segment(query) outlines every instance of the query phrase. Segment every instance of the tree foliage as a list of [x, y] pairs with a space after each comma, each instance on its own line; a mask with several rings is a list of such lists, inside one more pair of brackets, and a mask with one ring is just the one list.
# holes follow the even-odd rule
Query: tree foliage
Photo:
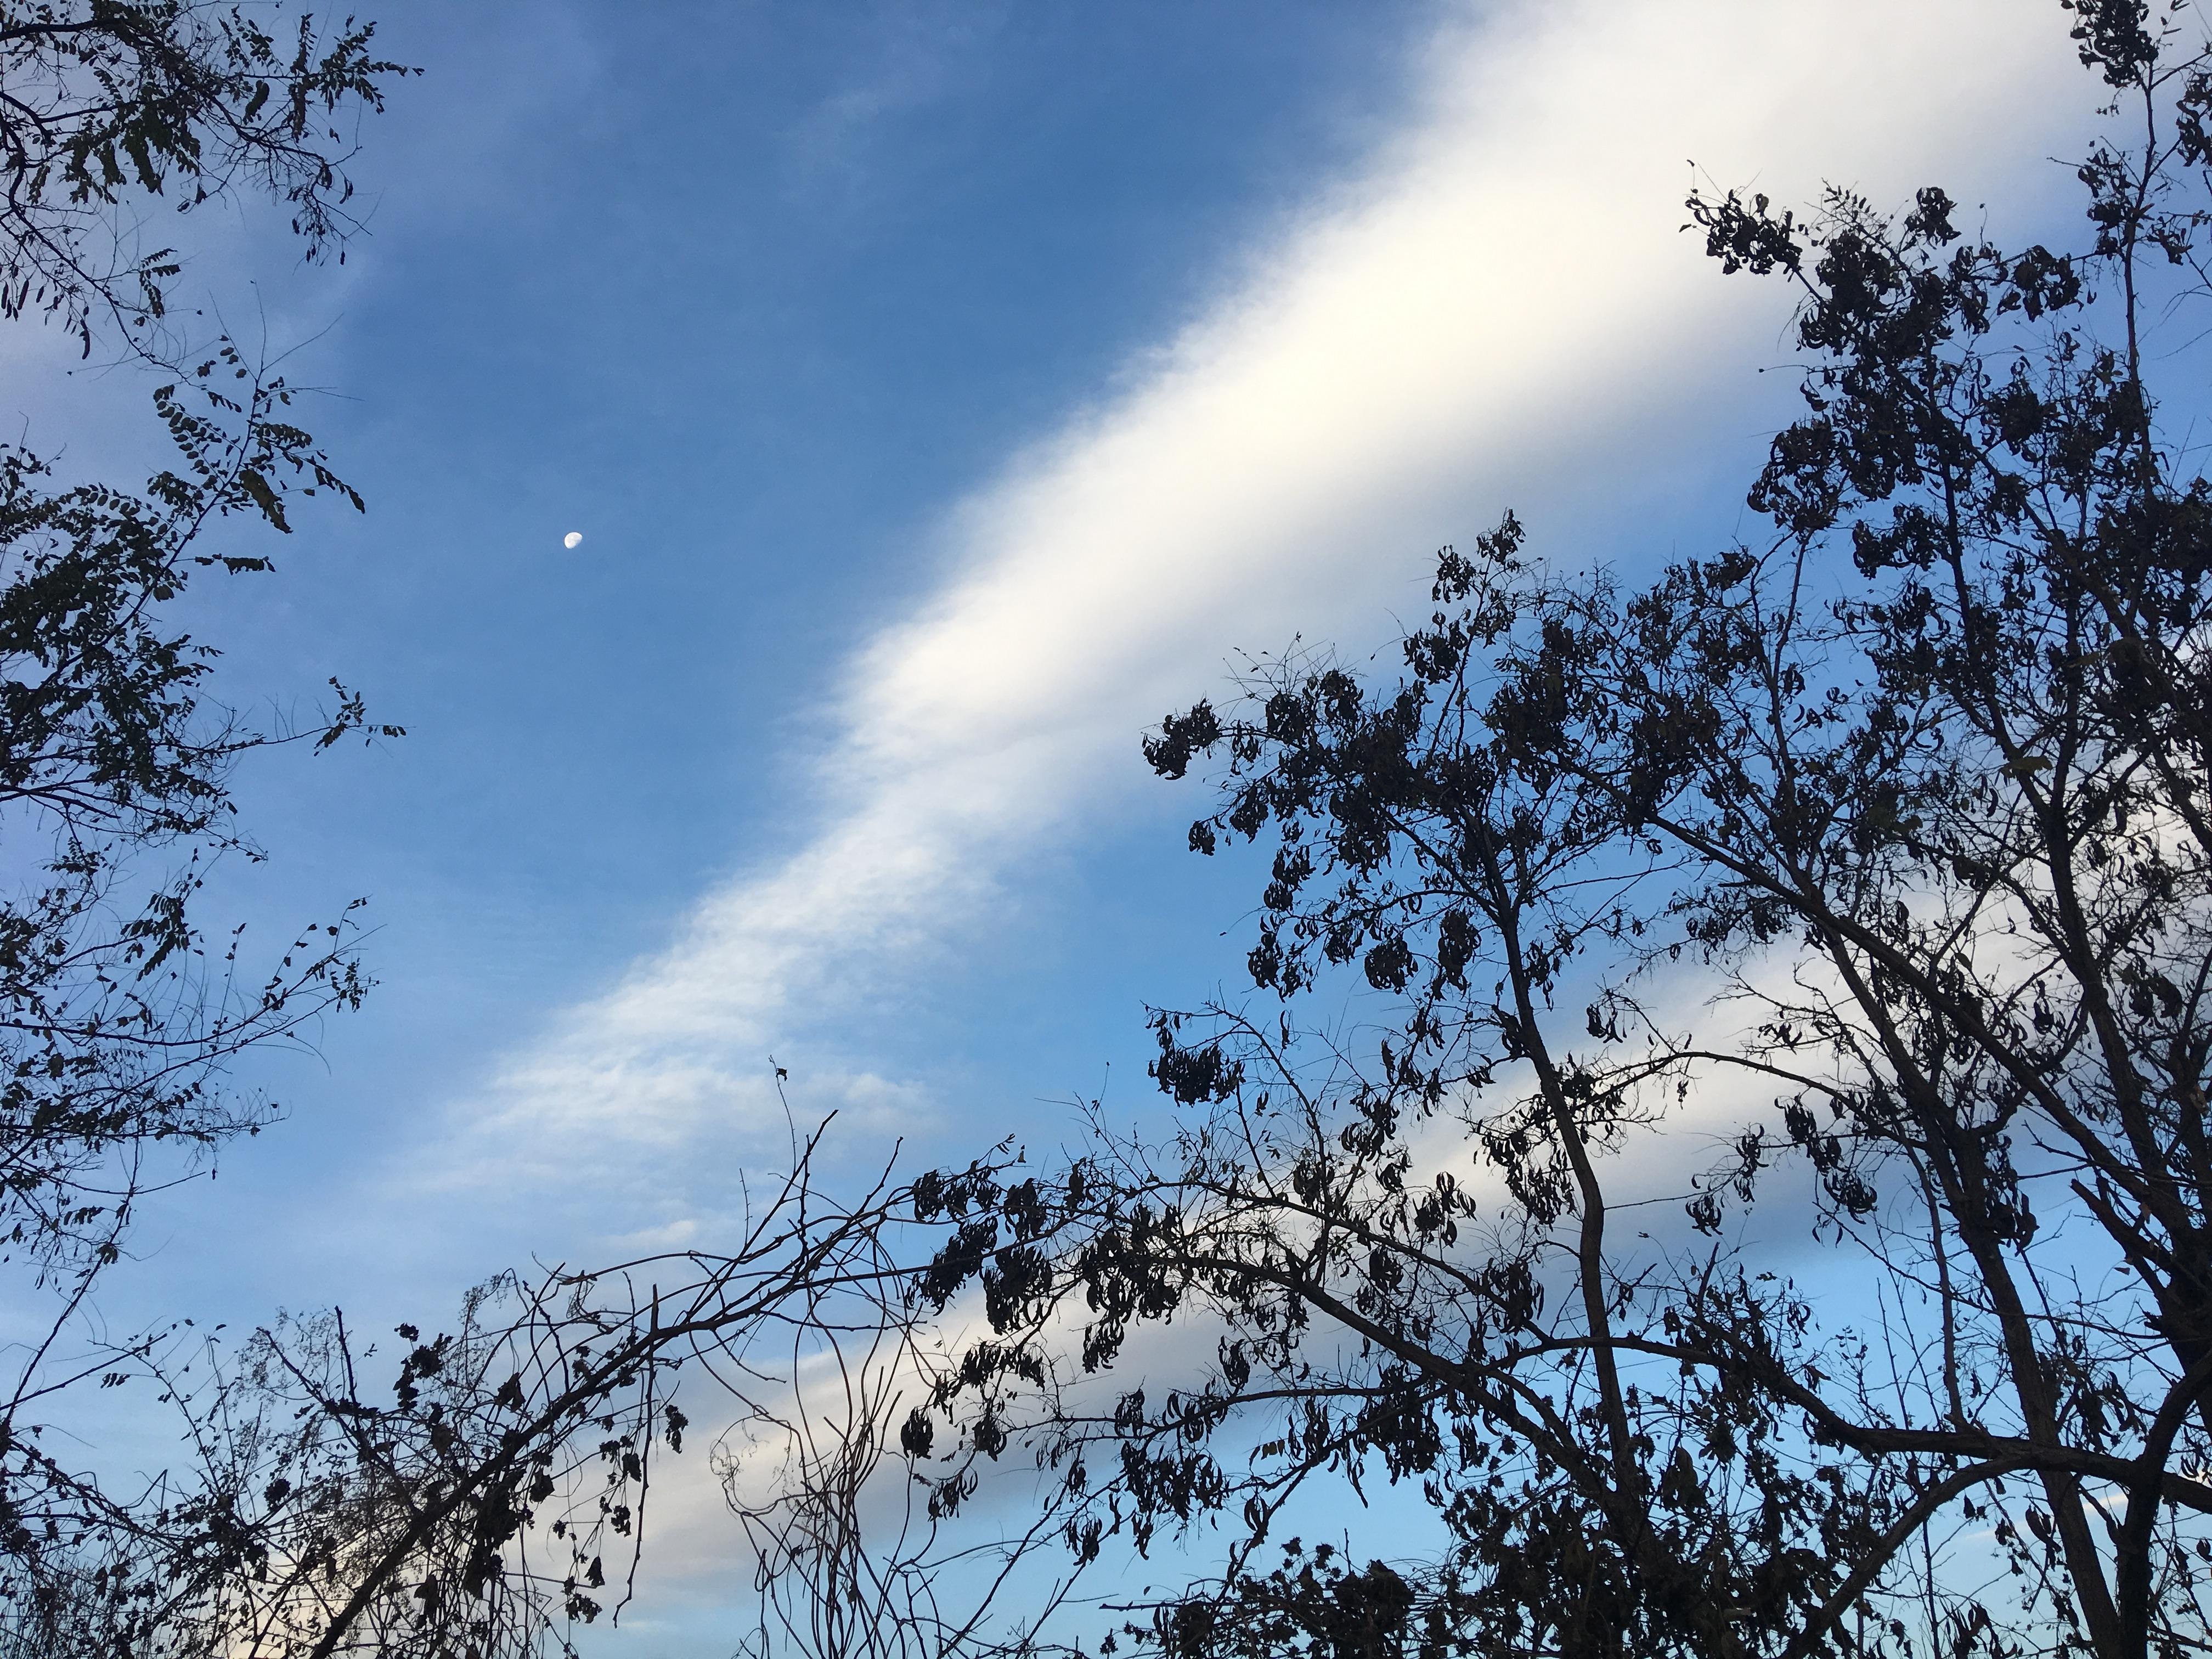
[[168, 291], [182, 269], [174, 246], [149, 246], [143, 215], [159, 198], [180, 213], [240, 194], [272, 199], [284, 205], [311, 260], [337, 252], [359, 222], [349, 209], [356, 189], [344, 170], [354, 152], [347, 128], [362, 110], [381, 110], [386, 83], [410, 70], [371, 55], [374, 26], [347, 19], [334, 34], [319, 33], [310, 13], [283, 22], [279, 10], [190, 0], [5, 0], [0, 18], [0, 317], [49, 317], [66, 327], [89, 356], [98, 331], [112, 324], [140, 344], [169, 313]]
[[163, 322], [182, 264], [172, 247], [150, 246], [141, 216], [161, 198], [184, 210], [230, 196], [277, 198], [314, 258], [350, 230], [342, 127], [400, 70], [368, 55], [369, 27], [349, 23], [327, 40], [303, 16], [283, 46], [263, 27], [276, 12], [168, 0], [0, 3], [0, 316], [58, 322], [88, 356], [97, 341], [160, 373], [152, 401], [175, 459], [141, 488], [64, 481], [29, 447], [0, 445], [0, 830], [9, 859], [0, 902], [0, 1257], [21, 1273], [16, 1314], [36, 1318], [29, 1280], [54, 1292], [46, 1335], [15, 1350], [0, 1405], [0, 1632], [37, 1651], [69, 1616], [123, 1587], [77, 1571], [88, 1550], [204, 1547], [204, 1514], [116, 1498], [50, 1428], [64, 1397], [162, 1370], [177, 1344], [158, 1334], [100, 1341], [82, 1316], [98, 1278], [122, 1258], [131, 1223], [148, 1191], [193, 1172], [220, 1142], [270, 1121], [274, 1104], [228, 1082], [232, 1064], [248, 1049], [301, 1039], [321, 1014], [356, 1006], [364, 990], [349, 906], [258, 968], [236, 929], [210, 934], [198, 900], [217, 860], [261, 855], [235, 817], [230, 781], [241, 757], [272, 744], [327, 747], [349, 733], [390, 734], [337, 680], [319, 716], [251, 722], [210, 695], [216, 650], [178, 623], [174, 601], [199, 574], [264, 572], [271, 561], [216, 526], [234, 518], [288, 532], [301, 500], [322, 495], [362, 505], [293, 414], [294, 392], [221, 336], [196, 344]]
[[[1690, 213], [1723, 270], [1793, 285], [1805, 401], [1747, 495], [1774, 533], [1631, 581], [1541, 563], [1516, 519], [1437, 562], [1431, 620], [1407, 635], [1395, 682], [1308, 652], [1261, 663], [1235, 703], [1170, 715], [1145, 745], [1162, 776], [1211, 767], [1223, 792], [1189, 841], [1272, 847], [1248, 968], [1258, 999], [1157, 1017], [1154, 1077], [1181, 1115], [1166, 1142], [1093, 1126], [1089, 1150], [1057, 1172], [946, 1184], [966, 1219], [927, 1287], [936, 1305], [977, 1290], [993, 1331], [936, 1394], [937, 1422], [963, 1446], [1029, 1443], [1055, 1470], [1064, 1540], [1078, 1555], [1221, 1531], [1226, 1575], [1157, 1605], [1127, 1632], [1170, 1655], [2106, 1656], [2202, 1652], [2212, 1545], [2212, 1158], [2204, 1093], [2212, 1017], [2212, 492], [2186, 440], [2199, 374], [2212, 63], [2140, 3], [2074, 0], [2069, 21], [2118, 134], [2081, 162], [2087, 229], [2076, 246], [1998, 246], [1934, 187], [1894, 217], [1843, 190], [1802, 218], [1755, 196], [1693, 197]], [[1426, 1516], [1433, 1556], [1386, 1563], [1304, 1540], [1324, 1492], [1388, 1487]], [[1213, 1362], [1170, 1390], [1127, 1376], [1134, 1341], [1218, 1332]], [[1353, 975], [1352, 1024], [1300, 1029], [1294, 1008]]]
[[[225, 1064], [247, 1046], [289, 1035], [322, 1010], [358, 1003], [363, 981], [343, 941], [343, 919], [302, 935], [262, 983], [239, 986], [234, 939], [211, 966], [191, 902], [215, 856], [256, 851], [233, 823], [229, 769], [248, 750], [304, 737], [324, 747], [365, 723], [362, 704], [341, 687], [325, 720], [306, 732], [252, 728], [199, 695], [216, 652], [165, 623], [160, 610], [198, 567], [266, 568], [265, 557], [204, 554], [195, 544], [212, 518], [282, 511], [269, 478], [310, 478], [307, 489], [342, 489], [305, 433], [281, 420], [283, 387], [264, 382], [244, 392], [203, 392], [216, 415], [191, 411], [175, 386], [157, 396], [185, 462], [135, 495], [98, 484], [47, 489], [41, 464], [20, 448], [0, 451], [0, 813], [19, 864], [40, 873], [0, 908], [0, 1228], [31, 1256], [109, 1259], [141, 1156], [157, 1142], [204, 1148], [263, 1121], [264, 1109], [219, 1087]], [[146, 857], [170, 852], [173, 867], [139, 881]], [[235, 350], [223, 344], [211, 363], [242, 373]]]

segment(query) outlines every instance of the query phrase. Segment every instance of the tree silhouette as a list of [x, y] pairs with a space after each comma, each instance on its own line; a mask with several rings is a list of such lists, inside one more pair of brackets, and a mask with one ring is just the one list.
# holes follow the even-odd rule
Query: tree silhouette
[[[1213, 768], [1223, 793], [1189, 840], [1271, 844], [1245, 1001], [1157, 1016], [1155, 1076], [1182, 1124], [1164, 1142], [1092, 1125], [1088, 1150], [1060, 1171], [955, 1185], [969, 1218], [930, 1287], [937, 1304], [976, 1286], [994, 1330], [933, 1402], [961, 1438], [1030, 1443], [1064, 1475], [1065, 1540], [1078, 1554], [1216, 1527], [1229, 1539], [1225, 1575], [1155, 1605], [1125, 1633], [1170, 1654], [1847, 1656], [2198, 1653], [2210, 1640], [2202, 1595], [2212, 1551], [2212, 1164], [2203, 1084], [2212, 1040], [2212, 493], [2185, 440], [2197, 374], [2212, 64], [2142, 3], [2075, 0], [2072, 33], [2118, 133], [2081, 163], [2087, 232], [2077, 247], [2007, 249], [1966, 232], [1937, 188], [1895, 218], [1839, 190], [1808, 218], [1732, 193], [1689, 204], [1721, 268], [1794, 285], [1805, 404], [1748, 493], [1772, 537], [1669, 566], [1644, 586], [1540, 563], [1516, 519], [1437, 562], [1431, 620], [1407, 635], [1395, 684], [1308, 652], [1260, 663], [1234, 703], [1170, 715], [1145, 746], [1163, 777]], [[1437, 1553], [1390, 1564], [1277, 1536], [1317, 1488], [1383, 1482], [1419, 1495]], [[1185, 1387], [1097, 1395], [1139, 1328], [1170, 1320], [1220, 1328], [1217, 1361]], [[1359, 1025], [1300, 1030], [1291, 1006], [1356, 973]], [[1667, 1173], [1686, 1140], [1726, 1149], [1684, 1188]]]
[[0, 1641], [47, 1653], [83, 1609], [137, 1587], [85, 1576], [83, 1560], [117, 1540], [186, 1539], [190, 1519], [108, 1492], [50, 1427], [62, 1397], [164, 1366], [162, 1334], [100, 1341], [79, 1316], [98, 1279], [118, 1261], [144, 1194], [196, 1170], [222, 1141], [271, 1121], [275, 1106], [228, 1080], [241, 1053], [301, 1039], [321, 1014], [356, 1006], [367, 985], [353, 952], [352, 907], [302, 933], [259, 969], [234, 931], [210, 940], [198, 899], [216, 859], [261, 855], [234, 812], [233, 769], [252, 750], [375, 732], [361, 699], [336, 681], [319, 718], [252, 724], [212, 700], [207, 682], [216, 653], [176, 623], [173, 602], [198, 574], [265, 571], [266, 556], [208, 544], [216, 521], [237, 515], [284, 532], [303, 497], [360, 501], [292, 416], [293, 392], [222, 337], [195, 340], [169, 314], [178, 258], [145, 233], [156, 198], [182, 210], [228, 197], [276, 197], [316, 258], [348, 232], [345, 123], [403, 70], [368, 55], [369, 27], [350, 23], [326, 39], [303, 16], [283, 46], [262, 27], [276, 15], [177, 0], [10, 0], [0, 5], [0, 317], [58, 323], [89, 356], [96, 343], [159, 373], [152, 400], [177, 459], [141, 488], [57, 483], [47, 463], [21, 445], [0, 446], [0, 814], [13, 884], [0, 898], [0, 1262], [52, 1296], [46, 1336], [14, 1352], [0, 1393]]

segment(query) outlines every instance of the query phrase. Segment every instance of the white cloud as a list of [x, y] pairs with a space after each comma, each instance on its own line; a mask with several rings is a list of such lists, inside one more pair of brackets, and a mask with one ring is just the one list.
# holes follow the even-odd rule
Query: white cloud
[[[876, 988], [964, 938], [1040, 830], [1123, 795], [1139, 775], [1133, 737], [1237, 642], [1277, 641], [1317, 617], [1371, 615], [1415, 595], [1407, 579], [1436, 542], [1470, 535], [1510, 502], [1570, 518], [1592, 489], [1634, 491], [1703, 434], [1745, 427], [1749, 366], [1777, 356], [1785, 295], [1723, 281], [1680, 228], [1691, 158], [1711, 178], [1802, 200], [1839, 166], [1878, 200], [1898, 200], [1930, 177], [2017, 191], [2089, 100], [2057, 8], [2026, 12], [2012, 0], [1838, 0], [1814, 6], [1714, 0], [1701, 4], [1518, 6], [1451, 22], [1422, 46], [1421, 92], [1395, 141], [1233, 260], [1212, 303], [1174, 340], [1133, 357], [1113, 387], [944, 514], [937, 596], [854, 650], [820, 761], [818, 831], [797, 850], [704, 894], [665, 951], [633, 964], [608, 993], [562, 1016], [464, 1109], [512, 1176], [518, 1144], [556, 1169], [583, 1145], [677, 1152], [712, 1124], [757, 1124], [769, 1145], [785, 1133], [761, 1058], [796, 1030], [864, 1013]], [[866, 1036], [845, 1041], [854, 1101], [892, 1119], [927, 1100], [868, 1073]]]

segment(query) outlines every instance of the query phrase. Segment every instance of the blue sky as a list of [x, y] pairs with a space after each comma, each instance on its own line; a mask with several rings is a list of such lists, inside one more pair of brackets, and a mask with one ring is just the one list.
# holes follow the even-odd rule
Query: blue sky
[[[371, 510], [310, 518], [270, 577], [198, 600], [234, 697], [303, 696], [335, 672], [410, 732], [403, 742], [260, 767], [243, 779], [248, 818], [276, 855], [223, 892], [264, 936], [368, 895], [379, 992], [305, 1060], [268, 1067], [294, 1117], [148, 1219], [145, 1262], [112, 1297], [114, 1316], [184, 1304], [238, 1323], [331, 1302], [433, 1324], [467, 1285], [527, 1256], [591, 1258], [637, 1238], [710, 1242], [741, 1170], [781, 1146], [767, 1056], [787, 1065], [800, 1110], [844, 1113], [843, 1157], [961, 1155], [1008, 1133], [1048, 1145], [1077, 1091], [1145, 1113], [1143, 1003], [1188, 1003], [1237, 974], [1249, 872], [1181, 850], [1198, 790], [1151, 781], [1136, 747], [1146, 723], [1221, 684], [1236, 652], [1328, 638], [1362, 655], [1422, 605], [1428, 556], [1516, 508], [1551, 558], [1634, 568], [1724, 539], [1786, 398], [1784, 295], [1723, 279], [1679, 228], [1692, 171], [1801, 200], [1829, 178], [1892, 202], [1939, 178], [2011, 238], [2070, 202], [2062, 168], [2087, 100], [2055, 3], [1689, 1], [1667, 5], [708, 5], [392, 2], [374, 9], [392, 54], [427, 68], [365, 131], [373, 222], [341, 271], [300, 271], [265, 228], [210, 226], [196, 270], [234, 321], [258, 307], [296, 380], [331, 389], [307, 411]], [[122, 375], [62, 381], [35, 363], [18, 379], [32, 425], [75, 423], [83, 457], [131, 453], [139, 387]]]

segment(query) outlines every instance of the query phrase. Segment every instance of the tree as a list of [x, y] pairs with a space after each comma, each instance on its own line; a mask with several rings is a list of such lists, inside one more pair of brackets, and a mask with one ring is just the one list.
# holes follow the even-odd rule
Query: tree
[[[117, 1503], [94, 1485], [61, 1477], [47, 1509], [63, 1525], [40, 1548], [16, 1547], [0, 1651], [51, 1659], [157, 1654], [167, 1659], [323, 1659], [342, 1653], [514, 1659], [553, 1651], [574, 1657], [576, 1629], [621, 1612], [634, 1595], [659, 1461], [701, 1436], [755, 1561], [760, 1617], [744, 1652], [917, 1656], [975, 1650], [1015, 1565], [1038, 1538], [939, 1547], [939, 1525], [975, 1487], [978, 1450], [940, 1468], [888, 1541], [877, 1539], [865, 1489], [902, 1448], [926, 1452], [905, 1401], [943, 1378], [947, 1358], [919, 1310], [915, 1282], [947, 1234], [938, 1176], [878, 1180], [840, 1201], [816, 1177], [829, 1121], [793, 1142], [791, 1169], [750, 1184], [738, 1236], [722, 1250], [671, 1252], [589, 1269], [501, 1274], [469, 1293], [450, 1333], [401, 1323], [390, 1347], [349, 1328], [341, 1310], [274, 1322], [232, 1350], [216, 1339], [152, 1346], [122, 1362], [161, 1383], [182, 1415], [185, 1456], [136, 1502]], [[963, 1561], [984, 1566], [981, 1589], [939, 1599], [934, 1575]], [[996, 1181], [1012, 1168], [1003, 1147], [963, 1172], [968, 1182]], [[1017, 1619], [1012, 1652], [1056, 1603], [1050, 1596]]]
[[[250, 750], [306, 738], [324, 748], [366, 724], [364, 706], [340, 684], [327, 718], [308, 729], [252, 727], [204, 695], [216, 651], [175, 629], [163, 611], [198, 570], [267, 571], [267, 556], [205, 548], [214, 522], [240, 514], [289, 532], [288, 498], [321, 492], [362, 503], [289, 414], [293, 393], [220, 337], [179, 360], [160, 350], [191, 343], [157, 325], [180, 266], [171, 248], [123, 254], [141, 228], [133, 206], [173, 190], [179, 211], [250, 188], [286, 201], [313, 258], [346, 231], [345, 140], [314, 118], [381, 105], [383, 82], [404, 70], [368, 56], [372, 27], [350, 23], [326, 43], [303, 16], [289, 60], [260, 24], [235, 9], [173, 0], [125, 3], [0, 6], [0, 311], [59, 320], [89, 350], [100, 329], [167, 374], [152, 398], [180, 460], [135, 492], [100, 483], [55, 487], [47, 465], [21, 447], [0, 447], [0, 818], [21, 866], [43, 862], [45, 876], [0, 908], [1, 1200], [14, 1243], [33, 1255], [112, 1257], [102, 1227], [128, 1206], [115, 1166], [162, 1140], [205, 1146], [259, 1122], [262, 1109], [213, 1091], [224, 1063], [244, 1048], [289, 1035], [322, 1009], [357, 1002], [362, 981], [334, 926], [304, 935], [278, 975], [249, 995], [196, 968], [204, 938], [190, 911], [209, 858], [256, 850], [232, 823], [228, 774]], [[131, 891], [137, 860], [158, 850], [174, 867]]]
[[344, 169], [355, 151], [340, 123], [382, 108], [386, 82], [412, 71], [369, 54], [375, 27], [348, 18], [335, 35], [323, 36], [306, 13], [291, 27], [289, 49], [246, 9], [201, 0], [8, 0], [0, 8], [0, 317], [48, 317], [67, 328], [88, 357], [97, 334], [108, 328], [148, 353], [164, 340], [169, 286], [182, 270], [173, 247], [145, 247], [145, 223], [131, 209], [168, 196], [179, 213], [246, 192], [283, 203], [310, 261], [337, 252], [358, 223], [347, 210], [355, 189]]
[[[725, 1423], [746, 1443], [805, 1455], [814, 1427], [792, 1393], [809, 1357], [865, 1356], [847, 1427], [861, 1457], [922, 1354], [904, 1288], [927, 1245], [901, 1243], [915, 1228], [914, 1187], [880, 1180], [850, 1203], [831, 1200], [813, 1178], [818, 1128], [781, 1178], [763, 1184], [731, 1248], [494, 1279], [468, 1297], [457, 1329], [429, 1337], [404, 1323], [387, 1357], [335, 1311], [261, 1330], [232, 1357], [208, 1344], [198, 1390], [171, 1364], [163, 1376], [185, 1404], [199, 1455], [124, 1524], [78, 1528], [53, 1579], [69, 1593], [49, 1599], [15, 1632], [25, 1651], [49, 1655], [276, 1656], [320, 1659], [334, 1654], [520, 1656], [572, 1649], [570, 1632], [626, 1602], [634, 1590], [657, 1458], [682, 1451], [691, 1420], [675, 1396], [686, 1370], [708, 1374]], [[824, 1584], [802, 1535], [835, 1519], [841, 1494], [769, 1486], [750, 1499], [732, 1492], [751, 1536], [781, 1558], [793, 1582]], [[775, 1621], [781, 1574], [763, 1584], [764, 1632]], [[830, 1595], [818, 1604], [836, 1624], [850, 1599]]]
[[[1405, 675], [1378, 684], [1319, 653], [1262, 661], [1231, 708], [1201, 702], [1163, 722], [1145, 752], [1164, 778], [1212, 763], [1223, 793], [1189, 840], [1273, 845], [1249, 971], [1261, 998], [1157, 1017], [1154, 1077], [1182, 1115], [1164, 1143], [1093, 1127], [1088, 1151], [1054, 1172], [946, 1182], [964, 1218], [927, 1288], [934, 1306], [979, 1290], [993, 1332], [935, 1393], [939, 1438], [968, 1448], [1028, 1443], [1065, 1478], [1055, 1500], [1075, 1555], [1219, 1527], [1224, 1573], [1156, 1605], [1127, 1633], [1171, 1655], [2179, 1656], [2206, 1650], [2212, 1524], [2212, 1155], [2203, 1093], [2212, 1023], [2212, 491], [2186, 441], [2203, 264], [2212, 60], [2138, 0], [2069, 0], [2072, 34], [2118, 133], [2081, 162], [2087, 233], [2078, 247], [2008, 249], [1966, 233], [1938, 188], [1894, 218], [1838, 190], [1808, 219], [1733, 193], [1689, 204], [1721, 268], [1794, 285], [1806, 400], [1747, 495], [1772, 538], [1673, 565], [1643, 586], [1538, 563], [1516, 519], [1437, 562], [1431, 620], [1404, 638]], [[1303, 1495], [1328, 1482], [1418, 1494], [1437, 1553], [1390, 1564], [1280, 1536]], [[1135, 1332], [1172, 1321], [1219, 1333], [1215, 1360], [1186, 1386], [1099, 1398]], [[1689, 1135], [1727, 1147], [1660, 1222], [1668, 1152]], [[1357, 972], [1361, 1025], [1299, 1029], [1291, 1007]]]
[[272, 744], [331, 745], [349, 732], [397, 735], [334, 679], [331, 705], [311, 724], [251, 724], [208, 695], [215, 650], [182, 631], [168, 611], [196, 574], [268, 570], [266, 556], [210, 545], [216, 521], [239, 515], [285, 532], [297, 496], [357, 497], [289, 414], [294, 394], [221, 337], [195, 341], [170, 315], [181, 259], [144, 234], [153, 198], [186, 210], [232, 196], [270, 195], [288, 206], [311, 258], [339, 246], [348, 230], [345, 123], [405, 70], [368, 55], [372, 28], [350, 22], [327, 38], [303, 16], [284, 47], [245, 10], [181, 0], [8, 0], [0, 21], [0, 316], [56, 322], [89, 355], [97, 341], [161, 372], [153, 403], [179, 459], [137, 491], [100, 483], [63, 485], [29, 449], [0, 446], [0, 821], [19, 886], [0, 898], [0, 1255], [58, 1294], [51, 1332], [22, 1358], [0, 1407], [0, 1626], [51, 1629], [61, 1605], [91, 1591], [63, 1568], [83, 1534], [149, 1534], [165, 1522], [115, 1498], [40, 1440], [58, 1395], [158, 1361], [155, 1337], [90, 1348], [72, 1321], [100, 1274], [118, 1261], [137, 1204], [150, 1188], [191, 1174], [222, 1140], [270, 1121], [276, 1107], [227, 1081], [243, 1051], [296, 1039], [322, 1013], [356, 1006], [367, 984], [351, 951], [349, 912], [306, 930], [265, 974], [251, 969], [236, 933], [212, 946], [195, 902], [213, 860], [260, 854], [235, 822], [228, 781], [241, 757]]

